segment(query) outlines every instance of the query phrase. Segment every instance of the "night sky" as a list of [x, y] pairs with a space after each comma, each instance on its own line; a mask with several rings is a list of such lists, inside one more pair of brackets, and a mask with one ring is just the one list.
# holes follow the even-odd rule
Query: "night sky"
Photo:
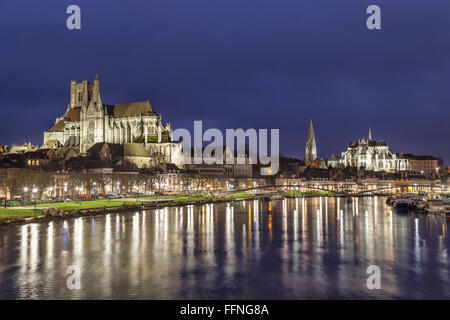
[[[303, 158], [309, 117], [313, 119], [319, 156], [325, 158], [345, 150], [349, 142], [367, 136], [369, 124], [373, 129], [373, 138], [386, 141], [394, 152], [429, 154], [443, 158], [446, 164], [450, 165], [450, 4], [449, 0], [418, 1], [344, 0], [148, 0], [144, 1], [82, 0], [0, 0], [0, 105], [2, 116], [0, 131], [1, 144], [21, 143], [27, 141], [42, 145], [43, 134], [66, 109], [69, 102], [69, 80], [92, 80], [98, 70], [103, 103], [110, 104], [149, 100], [165, 122], [171, 122], [175, 127], [192, 128], [194, 120], [203, 120], [203, 128], [280, 128], [280, 147], [283, 155]], [[72, 32], [66, 28], [66, 8], [72, 4], [80, 5], [82, 14], [82, 30]], [[382, 12], [382, 30], [367, 30], [366, 25], [366, 8], [372, 4], [380, 5]]]

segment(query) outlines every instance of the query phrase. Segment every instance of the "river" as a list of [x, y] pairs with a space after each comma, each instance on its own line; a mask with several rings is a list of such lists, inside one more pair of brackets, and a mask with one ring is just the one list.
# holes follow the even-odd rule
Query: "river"
[[[121, 213], [0, 227], [0, 299], [341, 299], [450, 298], [450, 270], [448, 222], [440, 216], [418, 214], [398, 215], [386, 206], [384, 197], [355, 198], [349, 202], [346, 198], [318, 197], [279, 200], [270, 202], [256, 200], [230, 203], [165, 208], [132, 213]], [[380, 289], [368, 289], [367, 282], [369, 265], [380, 269]], [[69, 289], [67, 282], [76, 273], [80, 289]]]

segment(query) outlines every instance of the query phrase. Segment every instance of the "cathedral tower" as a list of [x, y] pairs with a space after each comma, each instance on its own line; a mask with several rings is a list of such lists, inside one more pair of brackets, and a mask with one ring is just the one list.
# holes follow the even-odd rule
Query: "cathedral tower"
[[307, 166], [311, 165], [313, 161], [317, 158], [317, 154], [315, 137], [314, 132], [312, 121], [312, 119], [310, 119], [306, 143], [305, 154], [305, 163]]
[[80, 115], [80, 129], [81, 133], [80, 142], [80, 149], [81, 153], [85, 153], [94, 143], [105, 141], [104, 114], [104, 110], [100, 95], [100, 87], [98, 75], [96, 75], [93, 83], [88, 83], [87, 80], [83, 81], [83, 91], [80, 91], [82, 100]]

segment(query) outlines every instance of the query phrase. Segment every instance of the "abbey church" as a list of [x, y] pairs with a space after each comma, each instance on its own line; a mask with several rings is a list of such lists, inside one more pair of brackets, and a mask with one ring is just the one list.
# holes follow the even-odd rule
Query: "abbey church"
[[181, 144], [172, 140], [172, 126], [168, 123], [164, 125], [161, 118], [153, 108], [149, 101], [112, 105], [104, 104], [101, 99], [99, 78], [97, 74], [92, 84], [86, 80], [79, 83], [73, 80], [70, 86], [70, 102], [64, 115], [56, 119], [54, 124], [44, 135], [44, 148], [55, 149], [62, 147], [73, 147], [82, 155], [87, 154], [90, 148], [101, 143], [120, 145], [127, 150], [134, 150], [134, 158], [139, 160], [136, 164], [140, 166], [151, 165], [161, 161], [178, 165], [183, 165]]

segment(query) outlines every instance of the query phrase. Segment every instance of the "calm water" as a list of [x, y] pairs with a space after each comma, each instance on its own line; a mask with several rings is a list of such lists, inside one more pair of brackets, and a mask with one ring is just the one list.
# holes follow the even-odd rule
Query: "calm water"
[[[346, 199], [326, 198], [292, 199], [270, 202], [254, 201], [153, 210], [138, 213], [114, 214], [0, 228], [0, 299], [63, 299], [67, 298], [130, 299], [279, 299], [332, 298], [450, 298], [450, 269], [448, 223], [441, 217], [416, 214], [401, 216], [389, 211], [382, 196], [355, 199], [348, 204]], [[378, 265], [381, 270], [381, 290], [368, 290], [366, 285], [368, 265]], [[79, 266], [81, 273], [81, 290], [67, 289], [67, 268], [71, 265]]]

